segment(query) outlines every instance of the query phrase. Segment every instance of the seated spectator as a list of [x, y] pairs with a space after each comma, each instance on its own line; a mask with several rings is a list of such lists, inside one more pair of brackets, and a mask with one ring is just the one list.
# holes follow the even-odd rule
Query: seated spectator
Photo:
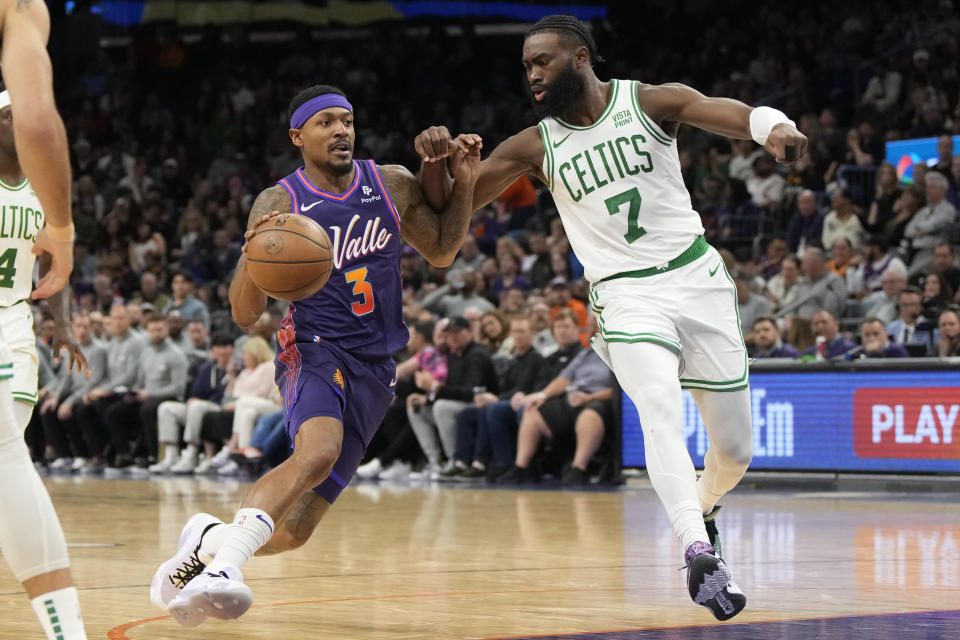
[[807, 246], [816, 246], [820, 244], [823, 232], [823, 224], [825, 215], [819, 208], [816, 194], [812, 190], [806, 189], [798, 194], [796, 200], [796, 210], [790, 218], [787, 231], [788, 247], [791, 252], [796, 253], [801, 251]]
[[842, 314], [846, 304], [846, 285], [840, 277], [827, 270], [823, 250], [813, 247], [809, 247], [804, 250], [801, 264], [804, 275], [790, 291], [777, 314], [779, 316], [795, 316], [809, 320], [816, 310], [823, 309], [835, 317]]
[[849, 240], [852, 246], [859, 244], [863, 233], [863, 228], [858, 216], [859, 212], [850, 194], [845, 190], [839, 189], [833, 193], [832, 202], [833, 209], [824, 218], [821, 240], [822, 247], [831, 247], [838, 238], [845, 237]]
[[479, 335], [477, 341], [487, 347], [495, 361], [509, 358], [514, 344], [511, 339], [510, 325], [504, 314], [497, 310], [491, 310], [482, 314], [479, 319]]
[[[159, 461], [147, 469], [152, 473], [190, 473], [195, 468], [203, 416], [208, 412], [219, 411], [227, 383], [227, 373], [233, 362], [233, 340], [229, 334], [218, 333], [213, 336], [209, 359], [202, 364], [192, 379], [192, 384], [186, 402], [172, 400], [161, 403], [158, 408], [158, 423]], [[188, 444], [184, 452], [184, 461], [180, 460], [179, 444], [182, 440]]]
[[517, 316], [510, 321], [510, 335], [513, 348], [508, 366], [500, 377], [500, 393], [496, 394], [486, 391], [475, 394], [473, 405], [465, 408], [458, 416], [454, 466], [440, 474], [440, 479], [459, 478], [480, 478], [485, 475], [490, 458], [489, 433], [482, 420], [487, 409], [500, 402], [509, 404], [513, 396], [533, 393], [544, 359], [533, 347], [533, 330], [529, 317]]
[[174, 310], [179, 311], [185, 322], [195, 319], [201, 320], [207, 328], [210, 324], [209, 314], [205, 305], [192, 295], [193, 279], [188, 273], [181, 271], [173, 275], [171, 287], [173, 292], [173, 297], [162, 311], [165, 316]]
[[586, 305], [579, 300], [572, 298], [570, 283], [566, 278], [559, 276], [552, 280], [546, 293], [547, 301], [551, 308], [551, 317], [555, 316], [561, 309], [567, 308], [574, 312], [578, 320], [578, 326], [583, 330], [587, 325], [587, 314]]
[[483, 283], [483, 278], [478, 272], [467, 269], [459, 272], [451, 272], [449, 283], [438, 288], [433, 292], [424, 297], [421, 303], [423, 307], [444, 317], [463, 316], [467, 309], [473, 307], [482, 312], [494, 309], [494, 305], [478, 292]]
[[199, 318], [188, 321], [176, 344], [188, 359], [190, 376], [191, 380], [198, 369], [209, 357], [208, 327]]
[[[954, 292], [960, 290], [960, 269], [957, 268], [956, 255], [954, 247], [949, 241], [941, 241], [934, 247], [933, 256], [933, 267], [932, 271], [938, 274], [942, 280], [948, 283]], [[910, 284], [916, 285], [922, 288], [927, 274], [922, 272], [914, 275], [910, 280]]]
[[751, 349], [750, 356], [756, 358], [797, 358], [800, 354], [794, 347], [783, 342], [779, 328], [772, 317], [763, 316], [756, 319], [752, 327], [753, 349]]
[[368, 446], [366, 451], [367, 461], [358, 468], [357, 475], [361, 478], [378, 478], [386, 480], [402, 480], [409, 476], [413, 464], [421, 457], [422, 452], [407, 416], [407, 398], [416, 390], [412, 380], [418, 371], [428, 371], [439, 384], [444, 384], [447, 377], [447, 367], [446, 356], [449, 350], [446, 341], [446, 326], [449, 320], [443, 319], [435, 324], [431, 321], [421, 321], [411, 326], [407, 350], [413, 356], [397, 364], [397, 377], [396, 398], [388, 409], [380, 427]]
[[829, 270], [848, 282], [848, 272], [852, 273], [859, 260], [855, 255], [854, 248], [848, 237], [843, 236], [836, 239], [831, 248], [832, 258], [828, 261], [826, 265]]
[[[905, 240], [905, 228], [923, 205], [923, 198], [913, 188], [906, 188], [895, 202], [893, 206], [894, 218], [888, 222], [883, 232], [891, 246], [900, 246]], [[914, 165], [918, 168], [924, 165]]]
[[156, 275], [150, 272], [145, 272], [140, 277], [140, 289], [132, 296], [131, 301], [142, 305], [148, 303], [153, 305], [154, 311], [159, 311], [165, 308], [170, 302], [170, 297], [160, 290]]
[[[541, 300], [531, 304], [530, 318], [533, 328], [536, 333], [533, 344], [535, 349], [544, 357], [548, 357], [557, 350], [558, 346], [553, 334], [552, 329], [551, 309], [545, 301]], [[574, 313], [575, 325], [578, 319]]]
[[927, 204], [917, 211], [904, 228], [904, 236], [911, 241], [911, 248], [914, 253], [910, 265], [910, 275], [928, 270], [933, 262], [933, 251], [935, 246], [941, 242], [943, 235], [956, 220], [956, 209], [945, 199], [949, 185], [946, 177], [939, 173], [931, 171], [926, 174], [924, 181]]
[[83, 395], [106, 380], [108, 373], [107, 353], [104, 345], [93, 339], [90, 320], [87, 314], [74, 313], [71, 322], [72, 332], [86, 359], [90, 376], [77, 369], [66, 370], [63, 366], [45, 400], [38, 407], [47, 446], [53, 448], [54, 460], [49, 466], [49, 471], [80, 471], [90, 456], [76, 421], [75, 410], [82, 402]]
[[904, 347], [890, 341], [886, 331], [884, 322], [878, 318], [868, 317], [861, 325], [861, 349], [860, 358], [897, 358], [908, 357], [908, 353]]
[[754, 158], [752, 165], [752, 175], [746, 179], [746, 187], [754, 204], [768, 212], [778, 212], [787, 181], [776, 171], [776, 164], [773, 158], [767, 153], [762, 153]]
[[613, 374], [593, 349], [584, 348], [562, 372], [541, 391], [527, 396], [524, 401], [524, 413], [520, 425], [517, 442], [517, 453], [513, 467], [497, 478], [497, 484], [520, 484], [536, 480], [536, 475], [530, 467], [541, 440], [547, 439], [555, 450], [562, 451], [574, 441], [575, 449], [572, 464], [564, 473], [562, 480], [565, 485], [588, 485], [587, 465], [602, 443], [605, 422], [610, 420]]
[[509, 218], [506, 228], [511, 231], [523, 229], [526, 222], [534, 214], [537, 195], [534, 185], [527, 175], [521, 175], [496, 199], [497, 208], [502, 210]]
[[[108, 428], [115, 455], [113, 469], [118, 470], [133, 465], [136, 456], [142, 448], [146, 449], [147, 458], [157, 459], [157, 425], [158, 407], [163, 401], [182, 398], [187, 384], [187, 359], [168, 337], [166, 321], [160, 316], [151, 314], [144, 321], [149, 340], [146, 346], [139, 354], [136, 379], [120, 401], [113, 404], [104, 412], [103, 421]], [[146, 473], [148, 464], [138, 462], [136, 473]]]
[[936, 272], [932, 272], [924, 278], [922, 305], [923, 313], [925, 317], [939, 317], [941, 310], [953, 303], [954, 292], [947, 281]]
[[779, 309], [791, 290], [797, 283], [801, 275], [800, 262], [795, 256], [789, 255], [782, 259], [779, 273], [771, 278], [767, 284], [764, 294], [774, 305], [776, 309]]
[[879, 319], [885, 323], [892, 322], [897, 316], [897, 307], [901, 292], [905, 290], [907, 286], [906, 272], [901, 270], [899, 266], [886, 269], [881, 278], [882, 289], [867, 296], [862, 302], [863, 316]]
[[487, 257], [479, 251], [476, 239], [473, 234], [468, 234], [465, 239], [458, 255], [451, 266], [449, 271], [463, 271], [468, 270], [479, 271], [484, 261]]
[[896, 169], [892, 164], [885, 162], [880, 165], [877, 175], [877, 184], [875, 194], [870, 206], [864, 226], [865, 230], [872, 234], [884, 234], [887, 225], [895, 218], [894, 204], [900, 197], [902, 193], [898, 180]]
[[449, 319], [445, 331], [450, 352], [447, 357], [447, 380], [442, 383], [427, 371], [418, 371], [414, 376], [418, 392], [408, 396], [408, 418], [428, 462], [428, 474], [439, 475], [444, 457], [448, 462], [447, 468], [452, 466], [456, 448], [456, 417], [474, 398], [476, 394], [488, 391], [496, 393], [499, 387], [492, 359], [486, 347], [474, 341], [469, 321], [460, 316]]
[[935, 355], [937, 340], [939, 336], [935, 334], [935, 327], [933, 323], [922, 315], [922, 293], [917, 287], [909, 286], [900, 293], [898, 304], [899, 318], [886, 325], [886, 331], [892, 338], [894, 342], [903, 346], [912, 353], [914, 347], [919, 347], [923, 352], [913, 355]]
[[779, 273], [782, 261], [788, 254], [788, 246], [786, 237], [780, 233], [772, 237], [768, 243], [764, 254], [761, 258], [757, 266], [764, 281], [768, 281]]
[[[223, 446], [228, 439], [232, 439], [235, 427], [238, 436], [243, 435], [242, 447], [247, 446], [257, 417], [263, 414], [277, 411], [281, 401], [275, 381], [274, 351], [261, 337], [253, 337], [244, 343], [242, 355], [243, 370], [238, 373], [235, 364], [227, 369], [227, 383], [222, 400], [222, 410], [205, 414], [201, 419], [201, 431], [198, 438], [203, 442], [206, 455], [204, 459], [198, 462], [187, 451], [180, 462], [197, 462], [193, 472], [198, 475], [204, 474], [212, 468], [223, 466], [229, 459], [229, 453], [214, 457], [217, 452], [228, 447]], [[252, 399], [256, 406], [245, 409], [241, 405]], [[187, 444], [199, 445], [198, 441]]]
[[960, 308], [952, 307], [943, 310], [940, 314], [938, 321], [940, 336], [938, 342], [938, 352], [941, 357], [953, 357], [960, 356]]
[[839, 335], [839, 323], [834, 315], [826, 310], [820, 310], [813, 314], [811, 324], [814, 335], [818, 338], [824, 338], [823, 345], [818, 354], [818, 345], [814, 345], [803, 351], [802, 355], [819, 355], [828, 359], [842, 356], [848, 352], [857, 348], [857, 344]]
[[498, 276], [490, 283], [490, 291], [499, 297], [501, 302], [506, 295], [508, 289], [514, 287], [529, 291], [530, 285], [524, 276], [520, 275], [520, 263], [514, 253], [504, 252], [498, 260]]
[[757, 317], [771, 315], [774, 306], [764, 297], [753, 293], [751, 289], [751, 279], [748, 273], [739, 270], [734, 272], [734, 281], [736, 288], [737, 302], [741, 328], [746, 342], [751, 342], [750, 333]]
[[884, 272], [891, 267], [905, 274], [907, 270], [902, 260], [889, 250], [889, 245], [885, 237], [881, 235], [871, 235], [865, 240], [863, 248], [863, 259], [855, 269], [848, 270], [846, 278], [848, 293], [854, 296], [861, 298], [882, 289], [881, 279]]
[[522, 270], [530, 282], [531, 287], [541, 289], [545, 287], [554, 276], [551, 267], [551, 254], [547, 247], [546, 238], [542, 227], [538, 221], [529, 221], [525, 235], [528, 247], [528, 253], [524, 256]]
[[518, 315], [525, 314], [527, 305], [526, 298], [526, 291], [521, 288], [513, 286], [508, 289], [500, 304], [499, 310], [507, 316]]
[[[112, 307], [106, 325], [111, 334], [107, 347], [108, 378], [82, 396], [82, 404], [77, 407], [77, 421], [81, 429], [90, 458], [82, 470], [85, 473], [98, 473], [104, 470], [103, 456], [108, 440], [108, 434], [104, 424], [106, 415], [112, 406], [124, 402], [124, 397], [134, 385], [138, 377], [140, 356], [147, 343], [130, 330], [128, 312], [125, 305], [117, 304]], [[115, 456], [126, 452], [114, 451]]]

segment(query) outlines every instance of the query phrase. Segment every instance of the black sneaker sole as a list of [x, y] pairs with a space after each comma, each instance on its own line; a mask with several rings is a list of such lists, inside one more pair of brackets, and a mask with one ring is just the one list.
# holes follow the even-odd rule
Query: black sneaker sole
[[735, 616], [746, 607], [746, 597], [733, 582], [727, 569], [720, 559], [710, 553], [704, 553], [696, 556], [691, 562], [688, 568], [688, 591], [694, 602], [710, 609], [713, 614], [718, 620], [725, 621]]

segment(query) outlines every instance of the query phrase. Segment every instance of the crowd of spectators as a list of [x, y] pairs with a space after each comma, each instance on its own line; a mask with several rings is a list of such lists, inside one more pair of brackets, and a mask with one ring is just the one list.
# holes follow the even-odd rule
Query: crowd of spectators
[[[354, 34], [350, 44], [294, 28], [295, 39], [251, 38], [243, 27], [206, 28], [187, 40], [165, 25], [130, 30], [128, 47], [53, 41], [59, 99], [71, 142], [76, 241], [73, 330], [91, 362], [92, 378], [57, 371], [49, 350], [53, 323], [41, 304], [36, 314], [43, 365], [41, 398], [29, 437], [35, 456], [53, 469], [140, 473], [234, 472], [280, 461], [289, 449], [267, 355], [286, 308], [276, 303], [245, 333], [232, 322], [227, 292], [254, 195], [300, 165], [283, 120], [288, 101], [301, 87], [321, 81], [343, 87], [356, 107], [357, 156], [418, 168], [411, 141], [420, 130], [435, 123], [484, 136], [486, 149], [534, 121], [520, 70], [518, 36], [448, 35], [441, 26], [409, 32], [393, 24]], [[744, 337], [754, 357], [844, 358], [960, 355], [960, 271], [957, 264], [960, 156], [950, 137], [960, 133], [960, 21], [950, 0], [919, 3], [815, 4], [799, 14], [770, 5], [743, 16], [696, 16], [673, 6], [645, 15], [644, 52], [637, 53], [629, 7], [592, 26], [606, 62], [598, 74], [652, 82], [682, 81], [709, 93], [782, 108], [809, 138], [809, 155], [792, 166], [778, 165], [752, 141], [734, 141], [682, 126], [677, 141], [683, 175], [710, 242], [721, 249], [736, 290]], [[397, 355], [401, 388], [360, 475], [402, 478], [421, 466], [434, 477], [526, 481], [545, 470], [577, 485], [603, 461], [610, 424], [612, 382], [585, 345], [596, 323], [587, 310], [588, 286], [544, 187], [524, 176], [473, 218], [471, 232], [451, 268], [434, 268], [409, 247], [401, 254], [405, 315], [412, 330], [408, 352]], [[937, 136], [939, 157], [932, 165], [915, 164], [907, 182], [884, 159], [884, 141]], [[73, 38], [104, 36], [102, 25], [89, 24]], [[681, 26], [697, 38], [671, 38]]]

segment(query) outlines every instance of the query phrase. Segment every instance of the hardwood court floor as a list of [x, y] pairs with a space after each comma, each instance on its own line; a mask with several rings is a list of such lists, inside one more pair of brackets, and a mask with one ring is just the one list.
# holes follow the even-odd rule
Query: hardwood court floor
[[[240, 621], [210, 623], [184, 630], [148, 602], [148, 584], [157, 565], [174, 551], [181, 526], [192, 513], [203, 510], [228, 517], [248, 485], [185, 478], [148, 481], [50, 478], [46, 480], [65, 526], [90, 637], [134, 640], [291, 638], [343, 640], [553, 638], [897, 638], [960, 638], [960, 566], [960, 498], [927, 494], [811, 494], [741, 490], [726, 498], [719, 522], [726, 558], [749, 599], [748, 609], [721, 629], [706, 609], [692, 604], [683, 585], [679, 546], [651, 489], [639, 487], [612, 492], [525, 491], [364, 485], [348, 488], [306, 547], [290, 554], [252, 560], [245, 572], [257, 604]], [[4, 565], [0, 570], [0, 639], [41, 637], [23, 592]]]

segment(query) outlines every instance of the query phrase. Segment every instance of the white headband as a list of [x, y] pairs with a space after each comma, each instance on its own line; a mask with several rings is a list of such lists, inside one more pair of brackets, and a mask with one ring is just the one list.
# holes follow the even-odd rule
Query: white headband
[[11, 103], [9, 93], [9, 92], [5, 90], [0, 93], [0, 109], [5, 107], [10, 106]]

